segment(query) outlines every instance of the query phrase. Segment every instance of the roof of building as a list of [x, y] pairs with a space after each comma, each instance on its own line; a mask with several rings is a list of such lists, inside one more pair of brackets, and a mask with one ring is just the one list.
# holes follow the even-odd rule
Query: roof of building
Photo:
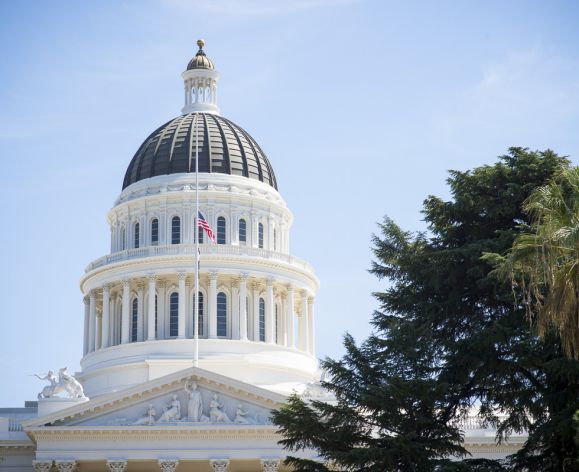
[[199, 49], [197, 53], [190, 61], [187, 66], [187, 70], [200, 69], [205, 69], [214, 70], [215, 68], [213, 63], [206, 55], [202, 48], [205, 44], [203, 40], [201, 39], [196, 42], [199, 47]]
[[243, 129], [229, 120], [218, 115], [206, 113], [189, 113], [175, 118], [158, 128], [145, 139], [128, 166], [123, 183], [123, 189], [136, 182], [155, 176], [171, 174], [195, 172], [196, 141], [198, 138], [199, 150], [199, 173], [218, 173], [242, 176], [261, 181], [277, 189], [277, 182], [269, 160], [254, 139]]

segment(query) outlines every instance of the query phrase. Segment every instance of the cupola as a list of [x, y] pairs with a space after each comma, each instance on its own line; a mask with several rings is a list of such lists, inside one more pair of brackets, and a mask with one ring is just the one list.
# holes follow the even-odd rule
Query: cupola
[[188, 63], [187, 68], [181, 75], [184, 81], [185, 103], [181, 111], [185, 114], [197, 112], [202, 112], [219, 114], [219, 109], [217, 105], [217, 82], [219, 78], [219, 74], [215, 69], [213, 62], [209, 59], [203, 49], [205, 43], [201, 38], [197, 42], [199, 49], [193, 59]]

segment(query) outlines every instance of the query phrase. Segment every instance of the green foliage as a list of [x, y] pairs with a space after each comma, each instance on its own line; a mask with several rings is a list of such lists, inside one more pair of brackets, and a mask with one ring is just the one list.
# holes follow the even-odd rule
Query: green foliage
[[[465, 172], [451, 171], [448, 182], [453, 198], [448, 202], [432, 196], [425, 200], [423, 213], [430, 232], [413, 234], [403, 230], [387, 217], [380, 226], [380, 234], [373, 238], [375, 260], [370, 271], [388, 282], [384, 291], [374, 294], [381, 307], [373, 316], [374, 333], [358, 347], [348, 335], [345, 339], [346, 354], [339, 360], [326, 359], [322, 364], [333, 380], [326, 387], [336, 395], [336, 404], [306, 403], [295, 397], [273, 416], [284, 437], [281, 442], [289, 451], [316, 450], [321, 458], [319, 464], [292, 457], [289, 462], [298, 471], [471, 471], [484, 470], [575, 471], [578, 455], [572, 418], [579, 405], [579, 362], [563, 357], [559, 337], [549, 331], [541, 343], [526, 321], [524, 305], [514, 305], [511, 284], [492, 276], [492, 263], [481, 256], [486, 253], [505, 254], [521, 231], [532, 223], [521, 207], [535, 189], [546, 184], [568, 161], [551, 151], [534, 152], [514, 147], [495, 164]], [[461, 444], [461, 432], [456, 424], [472, 405], [478, 405], [486, 423], [498, 429], [497, 441], [503, 441], [514, 432], [528, 431], [529, 437], [523, 448], [506, 464], [469, 459]]]
[[534, 191], [522, 207], [532, 219], [530, 229], [518, 235], [511, 249], [506, 256], [495, 254], [488, 254], [484, 256], [495, 265], [497, 275], [507, 277], [513, 284], [515, 295], [525, 307], [528, 316], [535, 326], [539, 335], [543, 338], [549, 330], [555, 329], [560, 336], [565, 353], [570, 357], [579, 359], [579, 167], [569, 168], [563, 167], [552, 181]]

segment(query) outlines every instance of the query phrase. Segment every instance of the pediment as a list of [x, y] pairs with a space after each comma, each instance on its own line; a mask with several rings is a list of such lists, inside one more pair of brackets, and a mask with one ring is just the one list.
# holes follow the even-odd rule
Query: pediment
[[48, 429], [52, 427], [89, 428], [147, 428], [220, 427], [232, 428], [236, 426], [259, 425], [269, 425], [270, 410], [278, 407], [284, 402], [286, 397], [200, 368], [192, 367], [142, 384], [122, 391], [97, 397], [81, 404], [41, 417], [23, 423], [24, 429], [28, 431], [38, 428]]

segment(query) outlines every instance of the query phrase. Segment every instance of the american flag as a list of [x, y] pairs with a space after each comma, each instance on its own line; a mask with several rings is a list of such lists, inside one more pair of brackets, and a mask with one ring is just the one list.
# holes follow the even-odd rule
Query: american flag
[[199, 212], [198, 215], [197, 223], [198, 227], [201, 227], [206, 233], [210, 240], [214, 243], [216, 242], [214, 233], [210, 226], [203, 216], [201, 212]]

